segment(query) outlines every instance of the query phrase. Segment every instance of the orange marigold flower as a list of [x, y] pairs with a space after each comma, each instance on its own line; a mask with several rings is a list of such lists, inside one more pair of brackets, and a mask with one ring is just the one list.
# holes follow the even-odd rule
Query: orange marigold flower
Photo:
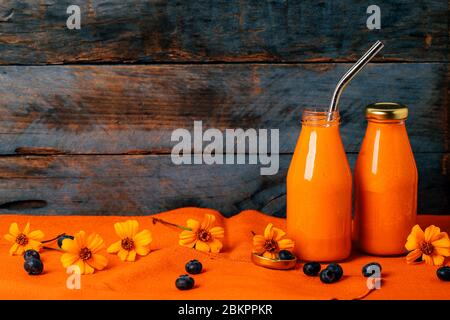
[[432, 225], [426, 228], [424, 232], [419, 225], [415, 225], [407, 239], [405, 247], [410, 252], [406, 258], [407, 263], [412, 263], [421, 257], [428, 265], [442, 265], [446, 257], [450, 257], [450, 240], [448, 234], [445, 232], [441, 232], [439, 227]]
[[224, 228], [217, 226], [213, 226], [216, 219], [214, 215], [210, 214], [206, 214], [201, 224], [198, 220], [191, 219], [187, 220], [187, 227], [191, 230], [185, 230], [180, 233], [179, 240], [179, 244], [187, 247], [194, 248], [197, 250], [208, 253], [208, 252], [217, 253], [221, 250], [223, 246], [222, 242], [218, 239], [224, 238]]
[[121, 240], [118, 241], [109, 246], [107, 250], [108, 253], [117, 253], [119, 257], [122, 261], [128, 261], [133, 262], [136, 258], [136, 254], [143, 256], [147, 255], [150, 251], [149, 245], [152, 241], [152, 236], [149, 230], [143, 230], [138, 233], [139, 225], [138, 221], [134, 220], [126, 220], [128, 221], [115, 223], [114, 226], [116, 233]]
[[44, 233], [40, 230], [30, 231], [30, 223], [27, 223], [23, 231], [20, 231], [17, 223], [12, 223], [9, 228], [9, 233], [4, 235], [5, 239], [13, 243], [9, 251], [9, 255], [22, 255], [26, 251], [31, 249], [39, 251], [42, 245], [41, 241], [44, 237]]
[[284, 231], [278, 228], [274, 227], [272, 223], [269, 223], [266, 227], [263, 235], [254, 235], [253, 240], [253, 253], [260, 255], [264, 257], [272, 259], [276, 259], [279, 251], [282, 250], [287, 250], [291, 251], [294, 247], [294, 242], [290, 239], [283, 239], [286, 234]]
[[72, 265], [77, 265], [80, 269], [80, 274], [90, 274], [94, 273], [94, 270], [103, 270], [107, 264], [107, 258], [97, 253], [104, 248], [104, 241], [98, 234], [94, 233], [87, 237], [85, 231], [81, 231], [74, 235], [74, 239], [63, 239], [62, 248], [65, 252], [61, 257], [61, 261], [64, 267], [66, 268]]

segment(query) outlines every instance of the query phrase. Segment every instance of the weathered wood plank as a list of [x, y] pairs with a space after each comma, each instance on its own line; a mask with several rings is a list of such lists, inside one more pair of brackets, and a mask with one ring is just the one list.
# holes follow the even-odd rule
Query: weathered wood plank
[[[44, 67], [6, 66], [0, 67], [0, 154], [23, 154], [94, 153], [98, 154], [145, 153], [168, 153], [175, 143], [170, 140], [172, 131], [178, 128], [192, 129], [194, 120], [201, 120], [205, 129], [213, 127], [222, 130], [226, 128], [274, 128], [280, 130], [280, 153], [292, 153], [300, 128], [301, 113], [304, 107], [327, 106], [335, 84], [348, 67], [348, 64], [286, 65], [261, 64], [257, 65], [233, 65], [96, 66], [58, 66]], [[357, 152], [365, 130], [364, 105], [379, 101], [396, 101], [410, 106], [410, 116], [407, 125], [413, 149], [417, 152], [448, 152], [448, 123], [445, 117], [448, 107], [446, 97], [447, 65], [442, 63], [397, 64], [372, 64], [348, 86], [341, 100], [342, 134], [347, 152]]]
[[[333, 1], [329, 0], [310, 1], [292, 0], [257, 1], [253, 0], [201, 0], [191, 1], [169, 0], [137, 0], [133, 1], [111, 0], [43, 0], [37, 1], [3, 0], [0, 6], [0, 64], [42, 64], [115, 62], [198, 61], [353, 61], [377, 38], [387, 43], [381, 59], [417, 61], [447, 61], [448, 29], [448, 0], [417, 1], [413, 0], [380, 0], [376, 3], [381, 9], [381, 30], [369, 31], [366, 26], [368, 3], [354, 0]], [[70, 30], [66, 29], [67, 7], [74, 4], [79, 5], [82, 13], [81, 30]]]
[[[12, 213], [74, 215], [145, 215], [184, 206], [195, 206], [216, 208], [229, 217], [244, 209], [257, 209], [269, 214], [281, 216], [285, 215], [285, 178], [291, 155], [280, 155], [280, 171], [275, 176], [260, 176], [259, 165], [173, 165], [168, 155], [98, 156], [72, 156], [58, 155], [56, 156], [24, 156], [0, 157], [0, 214]], [[449, 154], [416, 154], [419, 173], [419, 213], [450, 214], [449, 179]], [[349, 162], [353, 165], [357, 154], [349, 154]]]

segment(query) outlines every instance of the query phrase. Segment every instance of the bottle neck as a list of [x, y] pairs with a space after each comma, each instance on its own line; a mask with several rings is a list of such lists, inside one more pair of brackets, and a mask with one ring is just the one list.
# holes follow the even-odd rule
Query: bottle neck
[[340, 117], [338, 111], [331, 112], [331, 113], [325, 110], [317, 109], [304, 109], [302, 117], [302, 126], [321, 127], [338, 127], [340, 123]]
[[368, 124], [379, 125], [390, 125], [403, 126], [405, 125], [406, 119], [387, 120], [372, 119], [368, 119], [367, 118]]

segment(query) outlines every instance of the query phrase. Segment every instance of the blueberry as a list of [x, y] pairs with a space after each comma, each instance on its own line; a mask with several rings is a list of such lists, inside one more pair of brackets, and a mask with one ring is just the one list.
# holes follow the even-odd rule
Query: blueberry
[[327, 268], [320, 272], [320, 278], [321, 282], [326, 283], [324, 284], [329, 284], [337, 281], [337, 275], [333, 269]]
[[186, 272], [187, 272], [190, 274], [197, 274], [201, 273], [202, 269], [202, 264], [197, 260], [190, 260], [190, 261], [186, 263], [185, 268]]
[[193, 278], [187, 275], [182, 275], [177, 278], [175, 283], [176, 287], [180, 290], [189, 290], [193, 288], [195, 283], [195, 282]]
[[69, 239], [73, 240], [74, 238], [73, 236], [69, 235], [64, 235], [62, 236], [57, 239], [58, 247], [61, 248], [62, 248], [63, 240], [65, 239]]
[[341, 266], [339, 264], [335, 263], [332, 263], [327, 266], [327, 269], [333, 270], [335, 274], [336, 278], [335, 281], [337, 281], [341, 279], [343, 275], [343, 270]]
[[450, 281], [450, 266], [444, 266], [439, 268], [438, 268], [436, 272], [438, 278], [443, 281]]
[[26, 272], [30, 275], [38, 275], [42, 273], [43, 269], [43, 264], [41, 260], [34, 258], [30, 258], [24, 262], [24, 268]]
[[36, 250], [30, 249], [28, 250], [26, 250], [23, 256], [25, 261], [30, 260], [28, 259], [34, 258], [38, 260], [40, 260], [40, 256], [38, 252]]
[[372, 276], [375, 272], [375, 271], [377, 267], [380, 273], [381, 273], [382, 268], [380, 264], [376, 262], [372, 262], [363, 266], [362, 271], [362, 273], [364, 277], [368, 277]]
[[286, 250], [281, 250], [280, 252], [279, 250], [278, 256], [280, 260], [291, 260], [295, 259], [295, 257], [290, 251]]
[[303, 269], [304, 274], [308, 275], [309, 276], [317, 276], [319, 273], [321, 269], [321, 267], [320, 263], [316, 262], [309, 262], [304, 264]]

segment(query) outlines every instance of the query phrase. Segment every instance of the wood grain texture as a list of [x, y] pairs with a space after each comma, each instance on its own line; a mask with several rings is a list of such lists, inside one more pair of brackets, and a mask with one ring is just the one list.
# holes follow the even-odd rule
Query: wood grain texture
[[[259, 165], [187, 165], [175, 166], [168, 155], [69, 156], [57, 155], [55, 156], [22, 156], [0, 157], [0, 214], [8, 213], [56, 215], [145, 215], [185, 206], [207, 207], [217, 209], [227, 216], [233, 215], [244, 209], [256, 209], [272, 215], [285, 216], [286, 197], [285, 178], [291, 155], [280, 155], [280, 171], [275, 176], [260, 176]], [[419, 212], [429, 214], [450, 214], [450, 197], [448, 190], [449, 154], [417, 154], [416, 159], [419, 171]], [[356, 158], [356, 154], [348, 154], [349, 161], [352, 167]]]
[[[169, 153], [175, 143], [171, 141], [171, 132], [179, 127], [192, 131], [194, 119], [203, 121], [204, 130], [211, 127], [223, 130], [227, 128], [272, 128], [280, 130], [280, 153], [292, 153], [300, 130], [301, 112], [306, 107], [327, 106], [335, 84], [348, 67], [348, 64], [284, 65], [169, 65], [147, 66], [58, 66], [44, 67], [6, 66], [0, 67], [0, 154], [116, 154]], [[448, 106], [446, 101], [447, 65], [442, 63], [403, 64], [372, 64], [349, 85], [341, 100], [341, 132], [347, 152], [357, 152], [365, 131], [364, 107], [373, 102], [394, 101], [406, 104], [411, 109], [407, 127], [414, 152], [448, 152], [448, 120], [445, 116]]]
[[[355, 0], [320, 0], [316, 1], [286, 0], [261, 1], [257, 0], [200, 0], [192, 1], [170, 0], [136, 0], [132, 1], [112, 0], [44, 0], [36, 1], [4, 0], [0, 5], [0, 64], [42, 64], [120, 62], [181, 62], [236, 61], [354, 61], [376, 39], [384, 40], [386, 47], [382, 56], [376, 59], [412, 61], [447, 61], [448, 31], [448, 0], [400, 0], [394, 1], [380, 0], [375, 3], [382, 9], [381, 30], [368, 30], [366, 26], [367, 8], [372, 3]], [[81, 30], [70, 30], [66, 29], [67, 7], [74, 4], [79, 5], [82, 13]]]

